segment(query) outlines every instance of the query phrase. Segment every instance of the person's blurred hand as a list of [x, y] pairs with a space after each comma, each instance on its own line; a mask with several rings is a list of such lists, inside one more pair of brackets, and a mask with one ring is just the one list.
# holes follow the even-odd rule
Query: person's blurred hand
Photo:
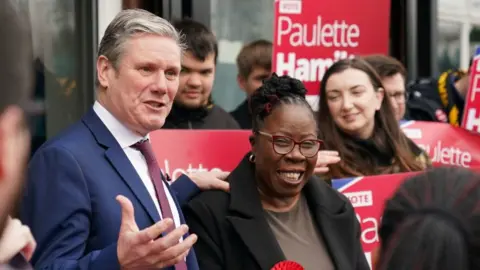
[[213, 172], [199, 172], [191, 173], [187, 175], [201, 190], [222, 190], [228, 192], [229, 190], [229, 184], [226, 180], [230, 172], [221, 171], [223, 172], [211, 171]]
[[22, 190], [30, 148], [30, 134], [25, 123], [23, 111], [18, 106], [12, 106], [0, 113], [0, 235], [5, 226], [7, 219], [14, 207]]
[[28, 260], [30, 260], [36, 247], [36, 243], [30, 230], [28, 226], [22, 224], [18, 219], [14, 219], [8, 218], [4, 231], [0, 239], [0, 263], [7, 263], [11, 259], [17, 254], [20, 253]]
[[328, 165], [338, 163], [341, 159], [338, 152], [336, 151], [335, 151], [322, 150], [318, 152], [318, 156], [316, 166], [314, 170], [314, 174], [318, 175], [322, 175], [328, 172], [329, 170]]
[[23, 113], [20, 108], [13, 106], [6, 109], [6, 110], [0, 117], [0, 160], [1, 164], [0, 169], [0, 181], [4, 183], [8, 182], [13, 185], [20, 186], [22, 185], [28, 160], [30, 147], [30, 135], [23, 118]]

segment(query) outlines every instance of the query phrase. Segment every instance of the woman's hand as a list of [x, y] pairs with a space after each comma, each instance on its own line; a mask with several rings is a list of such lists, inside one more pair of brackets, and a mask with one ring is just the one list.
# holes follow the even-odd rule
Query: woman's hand
[[13, 219], [9, 218], [7, 222], [3, 233], [0, 239], [0, 263], [7, 263], [11, 259], [17, 254], [20, 253], [28, 260], [30, 260], [36, 247], [36, 243], [30, 230], [28, 226], [24, 225], [17, 219]]
[[326, 174], [329, 170], [328, 165], [337, 163], [341, 160], [337, 151], [334, 151], [322, 150], [318, 152], [318, 156], [316, 166], [314, 170], [314, 174], [319, 175]]

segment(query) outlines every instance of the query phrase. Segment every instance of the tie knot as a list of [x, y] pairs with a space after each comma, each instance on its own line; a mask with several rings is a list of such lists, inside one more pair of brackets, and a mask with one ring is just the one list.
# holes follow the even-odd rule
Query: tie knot
[[149, 144], [149, 140], [147, 139], [143, 139], [139, 141], [132, 145], [132, 147], [139, 150], [146, 147], [147, 144]]
[[132, 145], [132, 148], [139, 150], [144, 156], [147, 161], [147, 163], [152, 162], [156, 162], [156, 159], [151, 145], [148, 139], [144, 139]]

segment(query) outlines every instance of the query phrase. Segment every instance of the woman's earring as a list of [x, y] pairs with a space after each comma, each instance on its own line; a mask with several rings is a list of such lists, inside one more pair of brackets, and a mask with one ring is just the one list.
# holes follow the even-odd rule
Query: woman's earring
[[249, 159], [250, 162], [253, 163], [255, 162], [255, 155], [254, 154], [250, 154]]

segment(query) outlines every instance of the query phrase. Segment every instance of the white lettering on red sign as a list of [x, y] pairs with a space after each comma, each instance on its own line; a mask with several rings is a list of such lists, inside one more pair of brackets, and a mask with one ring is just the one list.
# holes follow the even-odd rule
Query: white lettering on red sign
[[[466, 129], [478, 132], [480, 132], [480, 118], [475, 108], [471, 108], [469, 109], [468, 109], [467, 113], [466, 126], [465, 124]], [[476, 92], [475, 90], [472, 94], [472, 97], [474, 97]]]
[[372, 206], [373, 202], [372, 191], [361, 191], [359, 192], [349, 192], [343, 193], [350, 201], [355, 208], [362, 207]]
[[175, 168], [171, 169], [169, 160], [165, 159], [164, 162], [164, 167], [163, 165], [164, 170], [163, 172], [169, 175], [170, 175], [171, 179], [175, 180], [183, 174], [187, 174], [197, 172], [213, 172], [215, 171], [222, 172], [222, 169], [218, 168], [216, 168], [208, 169], [203, 167], [203, 164], [199, 163], [198, 166], [194, 167], [191, 163], [189, 163], [187, 168]]
[[344, 20], [335, 20], [332, 22], [322, 22], [322, 16], [317, 16], [316, 22], [310, 25], [299, 23], [294, 23], [290, 17], [284, 16], [279, 16], [278, 21], [279, 29], [277, 39], [277, 45], [281, 46], [283, 40], [288, 40], [290, 45], [294, 47], [300, 46], [305, 47], [322, 47], [353, 48], [359, 46], [360, 28], [357, 24], [349, 24]]
[[362, 229], [361, 237], [361, 241], [365, 244], [372, 244], [378, 242], [379, 242], [378, 230], [379, 226], [379, 222], [376, 218], [372, 217], [369, 217], [363, 218], [357, 213], [356, 215]]
[[432, 162], [437, 162], [446, 165], [460, 166], [462, 167], [469, 168], [472, 161], [472, 155], [468, 152], [460, 149], [456, 147], [445, 147], [440, 139], [435, 146], [430, 145], [418, 144], [418, 146], [425, 150], [426, 153], [432, 158]]
[[294, 22], [289, 16], [278, 16], [277, 46], [282, 46], [282, 42], [286, 42], [293, 47], [316, 47], [335, 48], [332, 57], [314, 58], [297, 58], [296, 52], [280, 52], [275, 55], [276, 61], [275, 72], [282, 75], [286, 74], [304, 82], [316, 82], [321, 81], [326, 70], [336, 61], [354, 57], [354, 55], [349, 55], [348, 50], [359, 46], [360, 30], [358, 24], [349, 24], [344, 20], [335, 20], [331, 22], [322, 21], [322, 17], [318, 16], [311, 24]]
[[302, 4], [301, 0], [281, 0], [279, 4], [279, 13], [282, 14], [301, 14], [302, 8]]
[[280, 75], [286, 74], [304, 82], [314, 82], [321, 81], [326, 70], [335, 62], [339, 60], [348, 58], [352, 58], [355, 56], [350, 54], [350, 57], [346, 51], [335, 51], [333, 58], [296, 58], [296, 53], [292, 52], [287, 54], [287, 59], [284, 53], [277, 53], [276, 62], [276, 73]]
[[[480, 92], [480, 86], [479, 88], [480, 78], [480, 74], [477, 74], [474, 76], [472, 89], [470, 97], [470, 102], [474, 102], [476, 99], [476, 93]], [[477, 63], [480, 63], [480, 61], [477, 61]]]

